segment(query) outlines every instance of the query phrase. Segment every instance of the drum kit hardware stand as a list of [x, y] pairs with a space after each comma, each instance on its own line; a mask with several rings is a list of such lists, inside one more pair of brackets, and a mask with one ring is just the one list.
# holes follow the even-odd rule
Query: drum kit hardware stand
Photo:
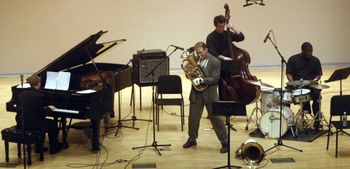
[[247, 123], [245, 129], [246, 130], [248, 130], [248, 126], [251, 120], [256, 123], [255, 124], [255, 125], [258, 130], [259, 126], [259, 119], [258, 121], [259, 117], [258, 115], [260, 112], [261, 116], [263, 113], [260, 107], [259, 106], [259, 101], [261, 104], [261, 99], [257, 99], [255, 102], [255, 107], [252, 111], [249, 117], [248, 119], [247, 117]]
[[[250, 121], [253, 121], [255, 123], [256, 129], [259, 129], [259, 114], [258, 116], [259, 112], [261, 116], [263, 115], [263, 111], [259, 106], [259, 101], [260, 103], [260, 107], [262, 103], [262, 99], [261, 97], [255, 101], [255, 106], [250, 115], [248, 119], [247, 117], [247, 124], [245, 128], [245, 130], [248, 130], [248, 128]], [[260, 94], [262, 91], [262, 89], [272, 89], [275, 87], [273, 86], [268, 84], [261, 81], [261, 79], [257, 80], [259, 81], [251, 80], [247, 80], [247, 82], [258, 86], [260, 87]]]
[[299, 105], [300, 107], [297, 113], [296, 112], [295, 120], [296, 124], [295, 125], [295, 135], [293, 135], [293, 137], [297, 137], [297, 135], [303, 131], [308, 128], [310, 128], [310, 126], [308, 122], [310, 120], [307, 117], [308, 112], [307, 111], [303, 111], [304, 102], [300, 102]]
[[[324, 115], [322, 110], [321, 109], [322, 96], [320, 95], [319, 99], [317, 100], [319, 105], [319, 110], [316, 114], [314, 118], [314, 121], [318, 121], [322, 123], [324, 122], [326, 125], [327, 126], [329, 126], [329, 124]], [[325, 87], [324, 89], [328, 88], [329, 87]], [[323, 128], [323, 125], [322, 126]]]

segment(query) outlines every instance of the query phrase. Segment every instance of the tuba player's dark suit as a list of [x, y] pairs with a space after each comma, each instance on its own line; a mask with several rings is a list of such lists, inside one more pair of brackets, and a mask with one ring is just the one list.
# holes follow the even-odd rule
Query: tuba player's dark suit
[[219, 116], [214, 116], [212, 110], [212, 103], [218, 101], [218, 92], [217, 94], [218, 83], [220, 76], [220, 70], [221, 62], [215, 57], [208, 53], [208, 60], [205, 66], [200, 66], [207, 77], [203, 78], [204, 83], [208, 85], [207, 89], [201, 92], [196, 91], [192, 85], [190, 96], [190, 100], [189, 123], [189, 127], [188, 132], [189, 136], [189, 140], [195, 141], [198, 136], [198, 133], [200, 121], [203, 111], [205, 105], [208, 113], [208, 117], [212, 124], [216, 134], [218, 138], [222, 144], [227, 144], [227, 132], [225, 127], [224, 122]]

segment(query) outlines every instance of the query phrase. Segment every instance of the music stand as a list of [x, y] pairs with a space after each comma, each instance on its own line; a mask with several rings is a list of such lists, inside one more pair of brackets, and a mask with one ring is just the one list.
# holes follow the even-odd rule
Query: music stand
[[[122, 121], [129, 121], [129, 119], [126, 120], [121, 118], [121, 89], [119, 89], [121, 85], [120, 86], [120, 81], [119, 79], [121, 71], [128, 67], [132, 60], [129, 60], [125, 65], [117, 70], [114, 74], [117, 78], [118, 79], [117, 82], [118, 98], [118, 120], [116, 125], [105, 127], [106, 130], [113, 128], [117, 128], [117, 129], [114, 136], [117, 136], [120, 131], [121, 133], [121, 129], [124, 128], [128, 128], [132, 129], [139, 130], [139, 128], [136, 128], [134, 125], [135, 124], [133, 120], [133, 125], [134, 126], [126, 126], [122, 124]], [[133, 119], [135, 116], [135, 120], [136, 120], [135, 111], [134, 105], [133, 108]], [[133, 104], [135, 104], [134, 102]]]
[[340, 81], [340, 95], [342, 95], [342, 80], [343, 80], [347, 79], [350, 73], [350, 67], [346, 67], [348, 68], [344, 68], [336, 70], [335, 70], [329, 78], [330, 79], [328, 79], [323, 82], [327, 83], [336, 81]]
[[[229, 74], [229, 71], [232, 70], [240, 70], [241, 66], [240, 61], [232, 60], [226, 60], [221, 62], [221, 74], [224, 75], [220, 77], [226, 76], [223, 74]], [[231, 123], [230, 127], [232, 130], [237, 131], [233, 126]], [[223, 80], [224, 82], [225, 80], [225, 79], [221, 79], [220, 82], [221, 84]], [[219, 85], [219, 91], [221, 91], [220, 87], [224, 85]], [[222, 99], [221, 92], [220, 94], [220, 100]], [[244, 115], [240, 115], [242, 116], [246, 116], [246, 114], [242, 114]]]
[[[347, 79], [350, 73], [350, 67], [346, 67], [348, 68], [344, 68], [335, 70], [329, 78], [330, 79], [328, 79], [323, 82], [327, 83], [337, 81], [339, 81], [340, 85], [339, 91], [341, 96], [342, 94], [342, 80], [343, 80]], [[347, 134], [349, 137], [350, 135], [348, 132], [344, 131], [341, 128], [341, 132]]]
[[216, 102], [212, 103], [213, 114], [216, 115], [226, 116], [226, 122], [228, 133], [228, 147], [227, 164], [228, 165], [215, 168], [213, 169], [227, 168], [231, 169], [232, 167], [236, 168], [240, 168], [242, 167], [238, 166], [231, 165], [230, 160], [230, 126], [231, 128], [230, 120], [230, 116], [237, 115], [245, 115], [246, 113], [246, 107], [244, 103], [243, 102], [229, 101], [218, 101], [220, 102]]

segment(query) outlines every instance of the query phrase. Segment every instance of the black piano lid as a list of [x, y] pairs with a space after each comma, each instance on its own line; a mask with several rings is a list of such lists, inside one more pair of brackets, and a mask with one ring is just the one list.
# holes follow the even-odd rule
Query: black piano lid
[[36, 75], [40, 76], [47, 71], [54, 71], [56, 72], [66, 70], [74, 67], [80, 65], [85, 64], [91, 61], [91, 58], [95, 58], [106, 51], [114, 46], [119, 42], [123, 41], [127, 41], [124, 39], [106, 42], [104, 43], [96, 44], [96, 42], [103, 34], [107, 32], [108, 31], [100, 31], [90, 36], [68, 51], [43, 68], [37, 72], [32, 75], [32, 76]]

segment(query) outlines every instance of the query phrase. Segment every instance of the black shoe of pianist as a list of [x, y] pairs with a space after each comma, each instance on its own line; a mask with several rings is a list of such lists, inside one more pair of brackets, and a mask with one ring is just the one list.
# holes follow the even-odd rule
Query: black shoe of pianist
[[50, 147], [49, 153], [51, 154], [55, 154], [61, 151], [62, 149], [62, 143], [60, 143], [56, 146]]
[[[43, 153], [48, 151], [48, 148], [47, 147], [43, 147], [42, 153], [43, 151]], [[40, 149], [38, 148], [36, 148], [35, 151], [35, 153], [40, 153]]]

